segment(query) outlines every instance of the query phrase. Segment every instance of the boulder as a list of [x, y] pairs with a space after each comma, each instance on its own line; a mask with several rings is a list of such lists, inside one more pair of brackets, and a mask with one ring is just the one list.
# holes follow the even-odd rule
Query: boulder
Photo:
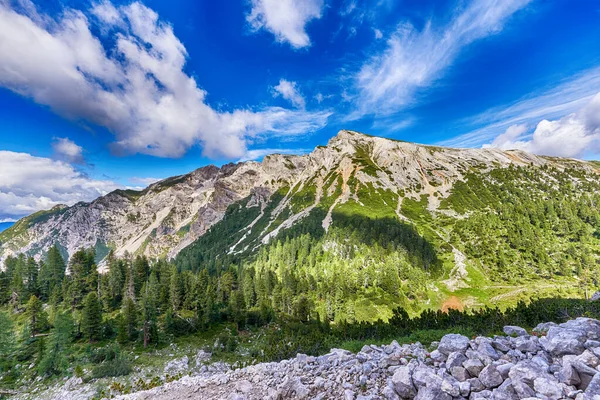
[[584, 331], [577, 329], [568, 329], [561, 326], [550, 328], [546, 337], [543, 337], [540, 341], [544, 349], [556, 357], [563, 356], [569, 354], [574, 354], [579, 355], [585, 350], [584, 343], [587, 338]]
[[482, 358], [487, 359], [493, 360], [497, 360], [501, 357], [500, 356], [496, 350], [492, 347], [491, 343], [487, 341], [482, 341], [477, 348], [477, 351]]
[[534, 380], [533, 388], [537, 393], [542, 394], [546, 398], [550, 400], [558, 400], [562, 398], [562, 388], [557, 380], [550, 377], [542, 376], [544, 377], [539, 377]]
[[486, 388], [490, 389], [495, 388], [501, 385], [504, 380], [501, 375], [497, 370], [496, 365], [490, 364], [483, 369], [480, 373], [478, 377], [481, 382]]
[[513, 343], [516, 350], [518, 350], [524, 353], [535, 353], [538, 349], [538, 342], [537, 338], [533, 337], [525, 336], [520, 336], [515, 338]]
[[578, 331], [584, 334], [589, 339], [596, 340], [600, 339], [600, 321], [590, 318], [579, 317], [573, 320], [570, 320], [564, 323], [559, 325], [561, 328]]
[[578, 386], [581, 382], [581, 378], [580, 380], [579, 374], [573, 367], [571, 363], [566, 363], [566, 361], [557, 375], [558, 379], [563, 383], [567, 385], [574, 386]]
[[467, 362], [467, 357], [461, 352], [456, 351], [449, 354], [447, 359], [446, 362], [446, 368], [450, 370], [452, 368], [458, 366], [462, 366], [462, 365], [466, 360]]
[[406, 366], [398, 368], [393, 375], [391, 380], [393, 387], [395, 391], [401, 398], [406, 399], [413, 398], [417, 392], [413, 383], [410, 368]]
[[470, 344], [469, 339], [465, 336], [458, 334], [446, 334], [441, 340], [437, 350], [443, 354], [448, 355], [453, 352], [462, 352], [466, 351]]
[[508, 336], [527, 336], [528, 334], [526, 330], [525, 329], [518, 326], [506, 326], [503, 328], [503, 332]]
[[532, 331], [538, 333], [544, 333], [548, 332], [550, 328], [558, 326], [559, 325], [553, 322], [547, 322], [545, 323], [541, 323], [536, 326]]
[[460, 366], [455, 366], [450, 369], [450, 373], [454, 378], [460, 382], [464, 382], [465, 381], [471, 377], [470, 375], [464, 367]]
[[585, 390], [585, 394], [590, 398], [594, 398], [594, 396], [600, 396], [600, 373], [597, 373], [592, 379]]
[[483, 363], [480, 360], [476, 359], [469, 359], [464, 362], [463, 363], [463, 367], [468, 371], [471, 376], [476, 377], [478, 376], [481, 371], [484, 367]]
[[425, 387], [420, 389], [417, 395], [413, 400], [452, 400], [452, 396], [446, 393], [439, 389]]

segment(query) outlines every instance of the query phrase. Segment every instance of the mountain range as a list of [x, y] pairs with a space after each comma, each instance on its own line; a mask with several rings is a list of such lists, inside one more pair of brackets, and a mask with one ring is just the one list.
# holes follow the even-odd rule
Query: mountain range
[[[492, 304], [506, 298], [516, 300], [536, 289], [537, 293], [575, 290], [590, 279], [596, 267], [600, 244], [597, 228], [600, 218], [597, 210], [600, 164], [572, 159], [539, 156], [517, 150], [444, 148], [391, 140], [343, 130], [328, 143], [305, 155], [268, 155], [260, 162], [251, 161], [217, 167], [209, 165], [187, 174], [162, 180], [141, 191], [118, 190], [88, 203], [60, 206], [28, 216], [0, 234], [0, 261], [22, 252], [41, 260], [51, 246], [57, 245], [66, 258], [81, 248], [95, 248], [97, 262], [101, 265], [111, 249], [117, 256], [140, 255], [174, 260], [182, 269], [197, 269], [199, 263], [255, 261], [264, 248], [301, 234], [323, 238], [322, 248], [336, 254], [337, 244], [344, 243], [344, 231], [364, 235], [362, 243], [400, 246], [409, 264], [420, 263], [426, 277], [400, 276], [404, 280], [418, 280], [422, 285], [419, 297], [442, 307]], [[373, 220], [384, 225], [373, 228], [373, 235], [360, 231], [360, 226], [369, 227]], [[352, 265], [358, 256], [342, 258]], [[385, 238], [380, 232], [394, 232], [394, 237]], [[357, 269], [371, 262], [363, 259]]]

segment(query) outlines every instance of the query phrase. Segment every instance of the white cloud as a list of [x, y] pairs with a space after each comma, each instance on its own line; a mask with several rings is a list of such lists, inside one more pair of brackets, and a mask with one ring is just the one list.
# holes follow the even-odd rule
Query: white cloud
[[293, 155], [305, 154], [311, 151], [307, 149], [255, 149], [253, 150], [248, 150], [244, 156], [239, 159], [238, 162], [241, 162], [260, 159], [268, 155], [276, 154]]
[[46, 158], [36, 157], [29, 154], [7, 151], [0, 151], [0, 214], [0, 219], [10, 219], [19, 218], [37, 211], [51, 208], [59, 204], [71, 205], [81, 201], [90, 201], [121, 187], [113, 182], [106, 180], [94, 180], [79, 172], [67, 163]]
[[83, 153], [83, 148], [67, 138], [54, 138], [52, 143], [52, 147], [57, 158], [61, 160], [76, 164], [85, 164]]
[[528, 130], [527, 125], [521, 124], [510, 126], [505, 132], [497, 136], [491, 144], [487, 144], [482, 147], [493, 147], [500, 148], [505, 150], [514, 149], [518, 147], [514, 145], [518, 140], [526, 134]]
[[461, 122], [464, 126], [477, 127], [460, 136], [438, 143], [442, 145], [457, 147], [476, 147], [492, 141], [498, 136], [514, 125], [525, 125], [533, 127], [542, 119], [553, 120], [558, 120], [583, 108], [596, 94], [600, 85], [600, 68], [595, 68], [581, 73], [559, 83], [552, 88], [532, 93], [515, 103], [492, 108], [482, 113]]
[[1, 220], [0, 218], [0, 223], [13, 223], [17, 221], [17, 219], [13, 218], [2, 218]]
[[279, 84], [273, 88], [273, 93], [274, 97], [280, 96], [292, 103], [292, 105], [298, 108], [304, 109], [306, 104], [304, 98], [298, 89], [296, 82], [291, 82], [284, 79], [280, 79]]
[[[175, 35], [172, 26], [161, 21], [156, 13], [138, 2], [116, 8], [106, 1], [93, 7], [91, 13], [94, 17], [90, 19], [81, 11], [66, 9], [57, 21], [30, 11], [22, 15], [0, 0], [0, 85], [49, 107], [57, 113], [70, 119], [87, 121], [108, 128], [116, 138], [111, 148], [118, 153], [141, 153], [163, 157], [180, 157], [191, 147], [200, 144], [206, 156], [239, 157], [245, 153], [247, 144], [267, 135], [291, 135], [299, 133], [294, 129], [301, 125], [309, 129], [304, 134], [322, 128], [327, 121], [326, 112], [318, 112], [311, 115], [304, 111], [269, 107], [258, 110], [240, 109], [229, 112], [218, 112], [206, 103], [207, 93], [199, 87], [194, 77], [187, 75], [183, 70], [187, 57], [186, 49]], [[110, 35], [102, 40], [92, 34], [92, 25], [98, 26], [102, 35]], [[114, 47], [105, 47], [108, 42]]]
[[311, 41], [306, 31], [306, 26], [309, 21], [321, 18], [324, 4], [323, 0], [251, 0], [251, 10], [247, 17], [247, 21], [256, 32], [261, 29], [265, 29], [273, 34], [278, 42], [288, 42], [293, 48], [297, 49], [310, 46]]
[[389, 114], [397, 111], [413, 102], [418, 90], [430, 86], [454, 61], [464, 47], [479, 39], [498, 33], [510, 16], [528, 4], [531, 0], [483, 0], [469, 2], [466, 7], [457, 11], [454, 18], [445, 26], [436, 26], [431, 20], [419, 31], [411, 23], [401, 23], [387, 41], [387, 47], [384, 52], [368, 60], [355, 76], [358, 108], [355, 118], [368, 114]]
[[587, 154], [594, 154], [600, 152], [600, 93], [597, 93], [586, 105], [576, 112], [559, 119], [550, 121], [546, 119], [539, 122], [532, 134], [528, 136], [526, 125], [514, 125], [508, 128], [506, 132], [496, 137], [492, 143], [483, 147], [498, 147], [504, 149], [520, 149], [538, 154], [557, 156], [582, 158]]
[[373, 28], [374, 34], [376, 39], [378, 40], [383, 38], [383, 35], [382, 31], [376, 28]]
[[98, 18], [103, 22], [109, 25], [118, 25], [122, 23], [121, 17], [119, 11], [108, 1], [102, 1], [104, 2], [94, 4], [91, 11], [93, 15], [94, 15]]

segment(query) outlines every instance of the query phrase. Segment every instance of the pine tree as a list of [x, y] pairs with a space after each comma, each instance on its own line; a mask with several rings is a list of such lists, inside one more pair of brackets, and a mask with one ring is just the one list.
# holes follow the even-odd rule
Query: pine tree
[[149, 277], [150, 270], [147, 258], [144, 256], [137, 256], [134, 261], [132, 266], [133, 270], [134, 282], [134, 286], [136, 295], [139, 295], [142, 287]]
[[3, 370], [9, 369], [12, 364], [13, 359], [13, 355], [15, 351], [15, 335], [13, 323], [7, 314], [3, 312], [0, 312], [0, 371], [5, 371]]
[[35, 336], [39, 333], [46, 329], [48, 325], [48, 318], [46, 313], [43, 309], [43, 305], [40, 299], [34, 295], [32, 295], [29, 300], [26, 306], [26, 314], [28, 317], [29, 324], [28, 325], [31, 336]]
[[11, 273], [10, 294], [10, 302], [16, 312], [20, 305], [26, 301], [30, 297], [26, 297], [26, 291], [23, 276], [25, 267], [24, 256], [21, 254], [14, 262]]
[[246, 307], [244, 299], [244, 295], [242, 291], [238, 290], [231, 293], [229, 306], [233, 322], [235, 322], [238, 330], [242, 329], [246, 322]]
[[49, 291], [51, 292], [56, 286], [60, 286], [65, 276], [66, 266], [65, 262], [57, 246], [55, 245], [50, 248], [47, 255], [45, 264], [46, 264], [49, 274]]
[[144, 286], [142, 292], [142, 299], [141, 303], [142, 313], [143, 339], [144, 347], [147, 347], [149, 343], [157, 341], [158, 330], [156, 321], [157, 317], [158, 283], [155, 273], [152, 273], [148, 281]]
[[54, 327], [49, 336], [43, 356], [39, 364], [38, 369], [40, 375], [59, 375], [65, 371], [68, 367], [67, 357], [70, 344], [72, 340], [74, 329], [74, 322], [69, 313], [65, 312], [61, 312], [56, 315], [54, 323]]
[[181, 275], [174, 266], [171, 275], [170, 286], [169, 290], [171, 303], [171, 306], [174, 312], [176, 312], [180, 309], [183, 299], [183, 285]]
[[108, 285], [108, 295], [110, 298], [110, 304], [113, 309], [117, 308], [122, 301], [123, 297], [123, 290], [125, 283], [126, 273], [124, 261], [114, 258], [114, 252], [109, 253], [108, 260], [109, 270], [107, 275]]
[[102, 327], [102, 315], [101, 306], [96, 293], [91, 291], [86, 297], [83, 304], [81, 328], [84, 338], [88, 339], [91, 342], [101, 339], [102, 335], [101, 329]]
[[124, 290], [123, 294], [123, 298], [129, 298], [135, 301], [136, 299], [135, 280], [133, 271], [132, 266], [128, 264], [125, 267], [125, 282], [123, 290]]
[[138, 311], [135, 302], [129, 297], [125, 299], [123, 307], [121, 311], [122, 323], [123, 334], [120, 333], [122, 338], [126, 338], [127, 341], [131, 341], [136, 340], [137, 336], [137, 327]]
[[97, 287], [97, 273], [94, 262], [95, 255], [93, 250], [88, 251], [82, 249], [73, 254], [69, 263], [70, 276], [69, 274], [69, 284], [67, 292], [68, 299], [72, 309], [79, 308], [87, 293], [91, 291], [96, 291]]
[[39, 272], [37, 263], [33, 257], [28, 257], [26, 264], [26, 292], [29, 296], [33, 295], [38, 296], [40, 295], [39, 291], [38, 272]]

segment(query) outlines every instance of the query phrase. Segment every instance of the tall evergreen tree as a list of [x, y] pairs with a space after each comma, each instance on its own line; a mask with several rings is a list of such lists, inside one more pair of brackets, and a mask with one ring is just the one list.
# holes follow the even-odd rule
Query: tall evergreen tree
[[39, 333], [46, 329], [48, 325], [48, 318], [46, 313], [43, 309], [43, 305], [40, 299], [34, 295], [32, 295], [29, 300], [26, 306], [26, 312], [28, 319], [28, 324], [29, 330], [32, 336], [34, 336]]
[[158, 333], [157, 324], [157, 306], [159, 290], [158, 289], [158, 282], [155, 274], [152, 273], [148, 281], [144, 286], [142, 290], [142, 298], [141, 302], [143, 338], [144, 347], [146, 347], [152, 342], [156, 342]]
[[84, 338], [88, 339], [91, 342], [101, 339], [102, 335], [102, 309], [97, 294], [94, 292], [90, 292], [86, 297], [83, 304], [81, 328]]
[[127, 341], [134, 341], [137, 337], [137, 329], [138, 311], [135, 302], [128, 296], [124, 301], [124, 303], [121, 311], [122, 325], [121, 327], [124, 333], [120, 334], [122, 339], [126, 338]]
[[170, 295], [171, 306], [174, 312], [177, 312], [180, 308], [182, 304], [183, 300], [183, 284], [181, 275], [174, 266], [171, 272], [170, 285], [169, 291]]
[[60, 312], [55, 316], [54, 327], [49, 336], [46, 346], [44, 354], [38, 366], [38, 372], [42, 375], [50, 374], [59, 375], [65, 371], [68, 367], [67, 357], [70, 344], [72, 340], [74, 329], [74, 323], [71, 315], [67, 312]]
[[13, 360], [14, 353], [16, 349], [15, 342], [15, 337], [14, 326], [9, 316], [4, 312], [0, 312], [0, 371], [3, 371], [11, 367]]

